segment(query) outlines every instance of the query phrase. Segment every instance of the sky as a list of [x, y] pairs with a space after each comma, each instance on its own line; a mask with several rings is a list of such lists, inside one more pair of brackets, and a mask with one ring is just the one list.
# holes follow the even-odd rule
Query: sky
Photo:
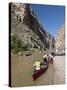
[[56, 37], [56, 35], [58, 31], [62, 24], [63, 25], [65, 22], [65, 7], [64, 6], [50, 5], [34, 4], [29, 5], [31, 6], [34, 11], [37, 15], [38, 19], [41, 23], [44, 28], [44, 30], [45, 28], [47, 32], [48, 32], [55, 37]]

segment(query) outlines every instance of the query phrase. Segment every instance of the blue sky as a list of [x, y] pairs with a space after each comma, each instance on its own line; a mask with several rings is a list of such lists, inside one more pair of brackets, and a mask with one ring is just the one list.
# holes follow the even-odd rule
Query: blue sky
[[37, 15], [38, 19], [42, 24], [44, 28], [45, 29], [49, 32], [51, 33], [49, 34], [53, 34], [51, 35], [56, 36], [56, 34], [58, 30], [61, 26], [61, 25], [65, 23], [65, 7], [63, 6], [49, 5], [33, 4], [31, 4], [32, 9], [34, 10]]

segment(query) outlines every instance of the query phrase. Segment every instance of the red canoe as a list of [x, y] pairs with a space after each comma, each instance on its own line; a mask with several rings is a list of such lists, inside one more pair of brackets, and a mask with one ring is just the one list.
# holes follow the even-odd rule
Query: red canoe
[[41, 69], [39, 70], [34, 70], [32, 74], [32, 76], [33, 82], [35, 80], [40, 76], [47, 70], [48, 66], [48, 64], [46, 63], [41, 63]]

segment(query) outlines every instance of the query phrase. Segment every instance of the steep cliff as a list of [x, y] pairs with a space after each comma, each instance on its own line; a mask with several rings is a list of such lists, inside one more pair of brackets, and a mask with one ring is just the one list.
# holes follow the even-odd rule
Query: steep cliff
[[24, 2], [24, 4], [20, 3], [10, 3], [11, 11], [10, 9], [11, 13], [11, 45], [13, 45], [13, 37], [16, 36], [21, 40], [23, 44], [28, 46], [30, 49], [35, 48], [42, 50], [51, 49], [49, 48], [54, 48], [55, 41], [53, 36], [50, 34], [43, 28], [41, 22], [40, 24], [37, 18], [37, 16], [31, 8], [29, 4], [25, 4]]
[[65, 26], [63, 25], [59, 28], [56, 38], [56, 48], [59, 50], [64, 50], [65, 48]]

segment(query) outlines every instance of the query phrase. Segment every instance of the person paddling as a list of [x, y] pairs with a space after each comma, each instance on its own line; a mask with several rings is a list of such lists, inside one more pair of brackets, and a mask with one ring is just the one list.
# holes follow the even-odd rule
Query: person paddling
[[34, 67], [35, 65], [35, 70], [40, 70], [40, 61], [39, 60], [35, 62]]
[[50, 53], [48, 56], [48, 61], [49, 63], [53, 63], [53, 57]]
[[43, 56], [43, 62], [48, 63], [48, 58], [47, 54]]

